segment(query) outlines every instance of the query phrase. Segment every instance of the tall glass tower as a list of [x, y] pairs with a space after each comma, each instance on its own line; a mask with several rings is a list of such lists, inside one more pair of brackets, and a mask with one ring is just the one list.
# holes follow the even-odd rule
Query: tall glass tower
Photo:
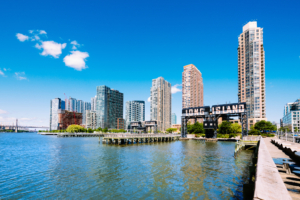
[[175, 113], [172, 113], [172, 125], [175, 124], [177, 124], [177, 117]]
[[249, 127], [254, 126], [255, 123], [261, 120], [266, 120], [265, 88], [265, 54], [263, 44], [263, 28], [257, 27], [257, 23], [256, 21], [250, 22], [243, 26], [243, 31], [240, 35], [238, 39], [239, 43], [238, 50], [238, 96], [239, 102], [246, 102], [247, 106], [248, 122]]
[[105, 128], [109, 128], [116, 129], [117, 127], [117, 121], [118, 117], [123, 119], [123, 93], [121, 93], [117, 90], [111, 89], [109, 87], [105, 86], [98, 86], [97, 89], [96, 111], [97, 125], [97, 129], [98, 127]]

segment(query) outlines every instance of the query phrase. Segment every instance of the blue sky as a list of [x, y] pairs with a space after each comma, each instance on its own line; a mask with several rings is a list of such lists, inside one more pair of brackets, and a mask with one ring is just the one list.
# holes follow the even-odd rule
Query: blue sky
[[[1, 21], [0, 78], [0, 123], [11, 123], [16, 118], [20, 118], [20, 124], [49, 125], [50, 100], [57, 97], [64, 98], [64, 94], [88, 102], [96, 93], [96, 86], [105, 85], [124, 93], [124, 101], [133, 100], [146, 100], [146, 119], [149, 119], [150, 105], [148, 101], [152, 79], [162, 76], [173, 85], [181, 83], [183, 65], [193, 64], [202, 72], [204, 84], [204, 105], [211, 105], [229, 102], [238, 102], [237, 59], [238, 36], [242, 31], [242, 26], [251, 21], [256, 20], [259, 27], [264, 27], [264, 40], [266, 71], [266, 107], [268, 120], [279, 122], [283, 112], [283, 106], [288, 102], [292, 102], [300, 97], [300, 38], [299, 13], [300, 1], [296, 0], [285, 3], [281, 1], [253, 1], [249, 2], [237, 1], [109, 1], [59, 1], [46, 2], [40, 1], [6, 1], [1, 3], [0, 12]], [[181, 116], [181, 91], [172, 95], [172, 111]]]

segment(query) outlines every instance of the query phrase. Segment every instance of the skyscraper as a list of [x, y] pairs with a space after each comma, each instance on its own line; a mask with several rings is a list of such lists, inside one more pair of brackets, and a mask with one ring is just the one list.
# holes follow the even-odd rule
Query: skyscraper
[[74, 98], [68, 97], [70, 98], [66, 101], [69, 101], [65, 103], [67, 103], [66, 108], [66, 110], [71, 111], [77, 112], [77, 100]]
[[177, 117], [175, 113], [172, 113], [172, 125], [175, 124], [177, 124]]
[[86, 122], [86, 112], [87, 110], [91, 110], [91, 103], [87, 102], [83, 102], [82, 115], [82, 124], [87, 125]]
[[84, 102], [81, 100], [77, 100], [76, 105], [76, 112], [81, 113], [83, 113], [84, 107]]
[[158, 121], [158, 130], [161, 131], [165, 131], [166, 129], [171, 127], [171, 85], [169, 82], [165, 81], [163, 77], [158, 77], [157, 79], [153, 79], [152, 81], [152, 85], [150, 93], [151, 102], [150, 107], [150, 120], [157, 121]]
[[59, 130], [59, 119], [58, 115], [62, 109], [62, 105], [63, 105], [66, 103], [59, 98], [55, 98], [50, 101], [50, 130]]
[[239, 102], [246, 102], [247, 106], [248, 122], [248, 126], [251, 127], [257, 122], [261, 120], [266, 120], [265, 91], [265, 63], [263, 41], [263, 28], [257, 27], [257, 23], [256, 21], [250, 22], [243, 26], [243, 31], [240, 35], [238, 39], [239, 43], [238, 50], [238, 96]]
[[121, 93], [117, 90], [111, 89], [109, 87], [105, 86], [98, 86], [97, 89], [96, 113], [97, 121], [97, 129], [98, 127], [105, 128], [111, 128], [116, 129], [117, 127], [117, 121], [118, 117], [123, 119], [123, 93]]
[[126, 124], [126, 128], [129, 128], [130, 124], [130, 122], [137, 121], [145, 121], [145, 101], [127, 101], [126, 104], [126, 112], [125, 116]]
[[96, 111], [96, 106], [97, 98], [97, 94], [96, 96], [91, 98], [91, 109], [92, 111]]
[[200, 107], [203, 106], [204, 101], [203, 94], [203, 81], [201, 72], [192, 64], [191, 64], [184, 66], [184, 70], [182, 74], [182, 108], [196, 107]]

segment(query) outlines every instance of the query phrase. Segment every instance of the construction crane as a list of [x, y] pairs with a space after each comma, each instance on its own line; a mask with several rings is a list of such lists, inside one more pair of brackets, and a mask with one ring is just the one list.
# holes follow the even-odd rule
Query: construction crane
[[65, 93], [64, 92], [65, 98], [65, 102], [67, 102], [68, 101], [69, 108], [71, 108], [71, 112], [72, 111], [74, 116], [74, 120], [75, 124], [77, 124], [76, 121], [75, 112], [71, 106], [70, 105], [70, 100], [69, 102]]

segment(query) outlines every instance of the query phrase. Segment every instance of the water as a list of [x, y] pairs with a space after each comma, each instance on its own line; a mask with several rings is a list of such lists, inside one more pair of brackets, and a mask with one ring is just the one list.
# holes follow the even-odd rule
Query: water
[[248, 173], [252, 152], [242, 151], [237, 158], [233, 157], [235, 144], [231, 142], [224, 142], [208, 143], [193, 140], [151, 144], [137, 144], [124, 146], [100, 144], [97, 138], [58, 138], [54, 136], [44, 136], [33, 133], [0, 133], [0, 199], [91, 199], [243, 199], [243, 184], [249, 179]]

